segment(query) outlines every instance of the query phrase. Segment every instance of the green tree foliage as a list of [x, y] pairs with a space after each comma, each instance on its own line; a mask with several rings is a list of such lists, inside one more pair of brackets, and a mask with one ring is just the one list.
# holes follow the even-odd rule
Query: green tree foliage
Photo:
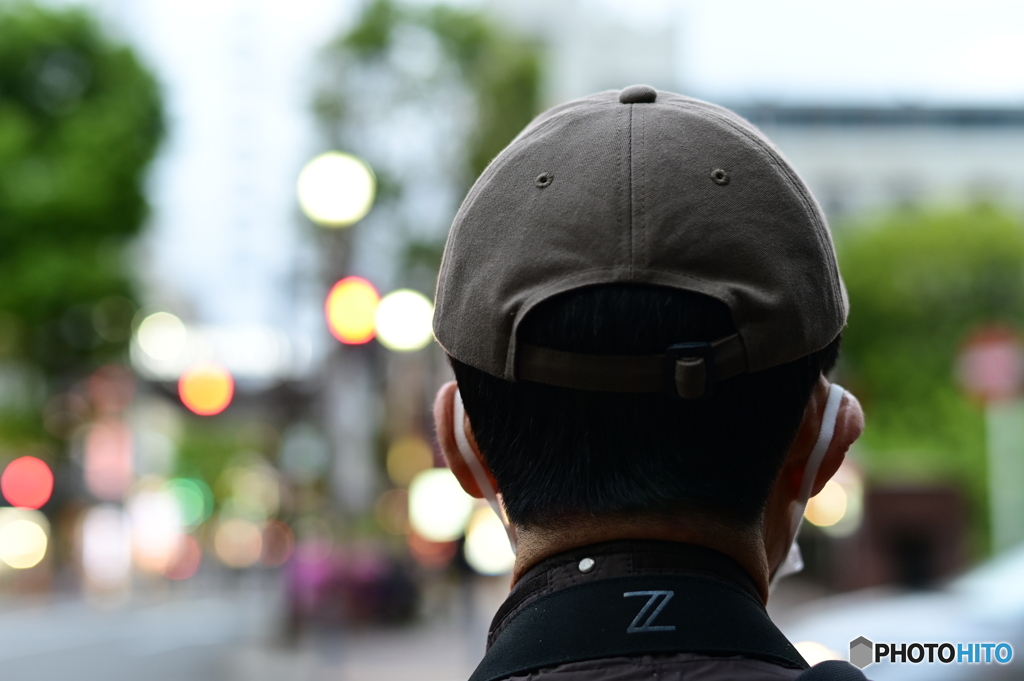
[[871, 221], [844, 226], [836, 243], [852, 309], [843, 344], [843, 379], [864, 403], [867, 419], [863, 451], [869, 471], [877, 480], [905, 480], [953, 482], [966, 490], [979, 511], [983, 511], [986, 491], [983, 417], [980, 406], [969, 401], [955, 380], [955, 361], [965, 338], [977, 327], [995, 322], [1024, 330], [1024, 226], [1018, 218], [987, 206], [953, 211], [902, 211]]
[[[472, 93], [475, 119], [466, 155], [468, 174], [464, 179], [471, 183], [490, 161], [537, 113], [539, 101], [540, 61], [538, 47], [533, 43], [503, 31], [479, 13], [441, 5], [421, 9], [407, 7], [391, 0], [373, 0], [366, 7], [356, 25], [333, 46], [341, 57], [363, 65], [382, 65], [392, 61], [393, 52], [411, 28], [427, 30], [439, 41], [448, 65], [455, 65], [459, 77]], [[361, 92], [322, 92], [319, 109], [324, 116], [337, 119], [349, 101], [357, 107]], [[436, 88], [439, 80], [451, 74], [443, 66], [426, 78], [419, 78], [419, 88], [407, 81], [402, 84], [415, 95], [418, 90]]]
[[[317, 96], [316, 109], [333, 145], [365, 156], [377, 172], [380, 190], [375, 211], [395, 209], [387, 222], [395, 229], [407, 218], [400, 206], [426, 176], [446, 176], [440, 180], [453, 197], [461, 197], [486, 166], [539, 111], [540, 51], [535, 43], [505, 30], [481, 13], [444, 5], [410, 6], [391, 0], [371, 0], [364, 8], [355, 25], [328, 48], [324, 63], [329, 77]], [[432, 289], [448, 224], [453, 216], [449, 211], [435, 228], [433, 237], [409, 233], [404, 239], [407, 246], [402, 256], [406, 270], [429, 270], [431, 279], [419, 287]], [[402, 134], [400, 127], [418, 127], [421, 131], [434, 126], [436, 150], [426, 165], [389, 162], [387, 145]], [[388, 117], [395, 121], [390, 132], [374, 132]], [[415, 213], [415, 221], [429, 220], [422, 212]]]
[[0, 354], [0, 359], [36, 365], [50, 382], [64, 380], [123, 353], [133, 311], [129, 272], [121, 254], [126, 241], [138, 233], [148, 212], [143, 192], [144, 171], [155, 152], [163, 128], [157, 83], [128, 48], [112, 43], [84, 10], [47, 10], [24, 2], [0, 3]]

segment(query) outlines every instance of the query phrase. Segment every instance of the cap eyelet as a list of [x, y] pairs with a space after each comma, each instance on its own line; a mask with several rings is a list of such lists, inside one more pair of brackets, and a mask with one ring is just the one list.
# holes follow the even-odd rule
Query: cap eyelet
[[728, 185], [730, 181], [730, 177], [729, 173], [724, 170], [719, 168], [712, 171], [711, 176], [712, 180], [717, 184], [724, 186], [724, 185]]
[[542, 189], [545, 188], [551, 184], [553, 180], [553, 174], [545, 172], [537, 176], [535, 180], [535, 184], [537, 187]]

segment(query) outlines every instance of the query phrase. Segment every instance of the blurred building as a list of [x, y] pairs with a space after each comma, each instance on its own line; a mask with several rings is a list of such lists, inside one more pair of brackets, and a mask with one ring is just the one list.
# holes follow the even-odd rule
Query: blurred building
[[831, 220], [866, 211], [921, 204], [937, 205], [988, 202], [1024, 210], [1024, 108], [961, 108], [786, 106], [736, 106], [740, 112], [767, 133], [804, 177]]
[[[919, 204], [956, 204], [990, 202], [1024, 210], [1024, 108], [947, 107], [755, 104], [735, 101], [718, 102], [735, 109], [765, 131], [804, 177], [832, 221], [858, 213]], [[551, 105], [597, 91], [644, 83], [701, 98], [703, 93], [690, 90], [683, 78], [685, 53], [678, 15], [667, 11], [660, 21], [638, 21], [636, 15], [610, 3], [572, 1], [553, 3], [542, 0], [490, 0], [489, 10], [542, 41], [545, 51], [545, 105]]]
[[661, 89], [678, 89], [677, 22], [673, 19], [655, 24], [619, 5], [582, 0], [551, 2], [547, 0], [490, 0], [488, 6], [491, 12], [528, 35], [536, 36], [543, 44], [545, 52], [543, 106], [549, 106], [602, 90], [619, 89], [632, 83], [645, 83]]

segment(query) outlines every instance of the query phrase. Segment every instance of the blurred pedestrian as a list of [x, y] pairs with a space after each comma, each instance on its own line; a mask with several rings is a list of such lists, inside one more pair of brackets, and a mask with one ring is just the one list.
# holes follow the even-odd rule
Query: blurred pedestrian
[[827, 483], [864, 427], [857, 400], [826, 378], [836, 361], [848, 307], [825, 217], [805, 185], [767, 139], [753, 126], [727, 109], [642, 85], [572, 101], [539, 115], [485, 170], [465, 199], [450, 232], [438, 284], [434, 328], [458, 379], [440, 388], [435, 407], [438, 437], [450, 467], [467, 492], [493, 502], [518, 549], [511, 593], [493, 619], [486, 654], [472, 681], [508, 679], [855, 679], [864, 677], [847, 663], [830, 662], [811, 669], [764, 611], [772, 582], [802, 566], [795, 540], [807, 500]]

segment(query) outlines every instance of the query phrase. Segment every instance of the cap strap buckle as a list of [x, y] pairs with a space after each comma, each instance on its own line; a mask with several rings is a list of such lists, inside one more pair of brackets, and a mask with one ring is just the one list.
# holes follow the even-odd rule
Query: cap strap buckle
[[708, 342], [688, 342], [669, 346], [665, 354], [671, 362], [671, 375], [674, 382], [676, 394], [683, 399], [695, 399], [709, 396], [713, 392], [716, 382], [716, 359], [714, 346]]

